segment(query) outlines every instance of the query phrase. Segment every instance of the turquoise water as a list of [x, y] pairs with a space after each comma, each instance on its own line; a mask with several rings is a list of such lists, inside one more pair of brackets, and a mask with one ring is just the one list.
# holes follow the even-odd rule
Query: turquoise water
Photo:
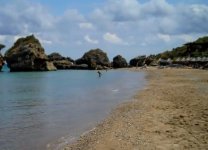
[[115, 106], [124, 101], [131, 98], [136, 90], [143, 88], [145, 82], [144, 77], [144, 73], [138, 72], [133, 72], [118, 70], [102, 71], [102, 76], [100, 79], [95, 71], [66, 71], [44, 72], [10, 73], [8, 70], [0, 73], [0, 150], [37, 150], [46, 149], [47, 145], [66, 140], [64, 137], [72, 138], [77, 137], [84, 132], [94, 127], [97, 123], [105, 118]]

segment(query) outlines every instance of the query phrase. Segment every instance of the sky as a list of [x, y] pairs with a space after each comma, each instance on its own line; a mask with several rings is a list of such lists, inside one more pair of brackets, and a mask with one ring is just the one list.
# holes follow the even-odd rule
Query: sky
[[202, 36], [208, 36], [208, 0], [0, 0], [0, 43], [6, 45], [6, 48], [2, 50], [4, 52], [11, 47], [18, 38], [27, 36], [33, 34], [39, 39], [47, 54], [54, 52], [58, 52], [62, 55], [76, 59], [81, 58], [83, 54], [91, 49], [99, 48], [106, 52], [111, 60], [115, 56], [119, 54], [128, 60], [137, 56], [142, 55], [156, 54], [180, 46], [185, 43], [193, 41]]

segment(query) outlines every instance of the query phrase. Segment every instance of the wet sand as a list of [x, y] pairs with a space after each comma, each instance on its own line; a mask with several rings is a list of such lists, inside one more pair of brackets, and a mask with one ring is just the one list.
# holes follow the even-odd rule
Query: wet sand
[[[135, 150], [142, 149], [153, 150], [157, 149], [160, 150], [201, 149], [205, 150], [208, 149], [208, 71], [203, 70], [183, 69], [168, 69], [170, 68], [163, 69], [149, 68], [146, 70], [147, 74], [148, 86], [143, 90], [139, 92], [134, 96], [132, 101], [123, 104], [117, 107], [108, 118], [107, 118], [93, 130], [86, 134], [81, 136], [77, 141], [65, 147], [64, 150]], [[132, 68], [131, 71], [139, 71], [139, 69]]]

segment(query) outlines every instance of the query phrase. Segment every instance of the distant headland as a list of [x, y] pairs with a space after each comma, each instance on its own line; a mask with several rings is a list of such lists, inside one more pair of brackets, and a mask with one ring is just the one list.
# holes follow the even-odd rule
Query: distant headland
[[[120, 55], [114, 56], [112, 63], [105, 52], [99, 48], [90, 50], [84, 54], [80, 59], [74, 60], [72, 58], [68, 57], [61, 56], [59, 53], [55, 52], [49, 55], [45, 54], [45, 51], [38, 39], [34, 35], [30, 35], [22, 38], [20, 38], [16, 41], [12, 47], [7, 50], [4, 56], [0, 53], [0, 71], [5, 63], [6, 62], [11, 72], [28, 71], [51, 71], [63, 69], [71, 69], [94, 70], [101, 70], [113, 68], [137, 67], [146, 66], [161, 66], [182, 67], [186, 66], [194, 68], [208, 69], [208, 37], [202, 37], [193, 42], [187, 43], [180, 47], [175, 48], [170, 51], [166, 51], [159, 54], [146, 56], [146, 55], [136, 57], [131, 59], [129, 63], [127, 63], [126, 59]], [[6, 47], [4, 46], [6, 45], [0, 44], [0, 50]]]

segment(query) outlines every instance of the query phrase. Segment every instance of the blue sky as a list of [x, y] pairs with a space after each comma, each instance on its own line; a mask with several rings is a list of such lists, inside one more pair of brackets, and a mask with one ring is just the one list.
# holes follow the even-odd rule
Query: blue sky
[[39, 39], [44, 47], [47, 54], [56, 51], [65, 56], [71, 57], [75, 59], [79, 58], [87, 51], [94, 48], [100, 48], [107, 52], [110, 59], [119, 54], [123, 55], [128, 60], [139, 55], [144, 55], [155, 54], [179, 46], [184, 43], [192, 41], [199, 37], [208, 35], [208, 1], [204, 0], [29, 0], [0, 0], [1, 7], [0, 12], [0, 43], [5, 44], [7, 47], [2, 51], [5, 52], [18, 38], [33, 34]]

